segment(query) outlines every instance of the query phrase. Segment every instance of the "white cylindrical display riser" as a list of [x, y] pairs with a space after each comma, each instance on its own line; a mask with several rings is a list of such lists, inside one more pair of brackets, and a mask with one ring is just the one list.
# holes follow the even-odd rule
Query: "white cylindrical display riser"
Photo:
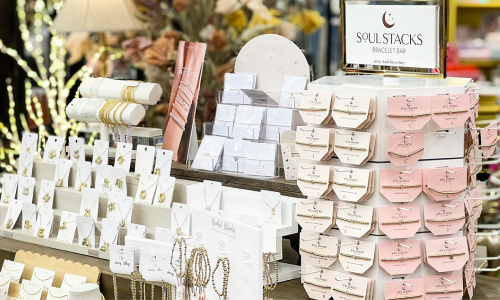
[[162, 94], [162, 90], [159, 84], [155, 83], [141, 82], [137, 82], [120, 80], [93, 78], [88, 78], [80, 85], [80, 93], [85, 98], [103, 98], [113, 100], [122, 100], [122, 90], [124, 86], [139, 85], [133, 94], [133, 98], [138, 104], [154, 105], [159, 101]]

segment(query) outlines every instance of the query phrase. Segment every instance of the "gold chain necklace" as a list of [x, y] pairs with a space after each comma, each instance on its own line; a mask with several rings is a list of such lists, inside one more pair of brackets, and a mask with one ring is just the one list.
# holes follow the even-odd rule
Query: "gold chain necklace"
[[68, 167], [66, 172], [62, 178], [60, 177], [59, 176], [60, 168], [60, 164], [57, 164], [56, 169], [57, 167], [57, 180], [55, 186], [57, 187], [61, 187], [63, 185], [63, 181], [66, 177], [69, 172], [69, 171], [71, 168], [71, 166]]
[[24, 145], [25, 143], [27, 153], [30, 154], [31, 154], [30, 151], [31, 147], [35, 144], [36, 140], [35, 138], [35, 141], [32, 142], [29, 146], [29, 148], [25, 139]]
[[176, 215], [176, 213], [177, 212], [173, 211], [175, 220], [177, 226], [176, 227], [176, 234], [180, 236], [181, 235], [183, 235], [182, 231], [182, 227], [187, 220], [190, 215], [190, 213], [187, 214], [186, 217], [180, 226], [179, 225]]
[[111, 174], [111, 176], [115, 177], [116, 181], [115, 182], [115, 186], [116, 186], [120, 189], [122, 189], [124, 180], [125, 178], [125, 176], [120, 177], [114, 176], [116, 175]]
[[78, 188], [78, 191], [81, 191], [83, 187], [87, 187], [87, 181], [90, 177], [91, 176], [91, 172], [89, 169], [89, 173], [87, 178], [83, 181], [82, 180], [82, 172], [81, 168], [78, 168], [79, 174], [80, 184]]
[[47, 227], [52, 221], [53, 216], [46, 225], [42, 227], [42, 219], [43, 215], [39, 214], [39, 226], [37, 235], [41, 238], [45, 237], [44, 236], [45, 231], [45, 227]]
[[25, 289], [25, 285], [23, 283], [22, 287], [23, 291], [27, 294], [32, 296], [38, 294], [42, 289], [43, 288], [38, 289], [35, 293], [30, 293]]
[[25, 163], [21, 160], [20, 161], [23, 167], [23, 171], [21, 175], [24, 177], [27, 177], [28, 165], [29, 167], [32, 163], [31, 159], [27, 165], [23, 164]]
[[[88, 203], [86, 198], [84, 198], [84, 201], [86, 205], [85, 205], [85, 211], [84, 216], [87, 217], [91, 217], [91, 209], [96, 203], [99, 199], [99, 198], [94, 201], [91, 206], [89, 206], [87, 205]], [[83, 198], [83, 193], [82, 196]]]
[[161, 193], [159, 194], [158, 201], [160, 203], [164, 203], [166, 199], [166, 192], [172, 188], [176, 184], [172, 184], [170, 185], [164, 190], [161, 189], [161, 181], [159, 184], [159, 188]]
[[26, 214], [24, 210], [22, 210], [22, 213], [25, 220], [24, 223], [24, 228], [27, 230], [29, 230], [32, 226], [30, 221], [33, 216], [36, 212], [36, 210], [32, 212], [32, 213], [29, 218], [26, 218], [27, 212]]
[[101, 176], [102, 178], [103, 176], [104, 182], [103, 187], [108, 188], [109, 188], [110, 179], [109, 181], [110, 174], [107, 175], [109, 176], [104, 176], [99, 170], [98, 172]]
[[98, 155], [99, 156], [95, 159], [95, 163], [99, 165], [103, 162], [101, 161], [103, 161], [101, 157], [104, 153], [106, 151], [110, 148], [109, 147], [105, 147], [103, 151], [99, 154], [96, 148], [96, 152]]
[[[209, 206], [207, 203], [207, 199], [206, 190], [204, 187], [204, 197], [206, 208], [207, 211], [211, 211], [211, 208], [213, 204], [214, 204], [218, 197], [221, 192], [221, 188], [218, 192]], [[274, 214], [274, 208], [273, 210], [273, 216]]]
[[39, 280], [42, 281], [46, 281], [54, 277], [54, 275], [51, 275], [47, 278], [43, 279], [39, 277], [36, 273], [35, 271], [33, 275]]
[[171, 162], [171, 159], [167, 159], [162, 165], [156, 168], [154, 174], [160, 176], [161, 174], [161, 170], [170, 160]]
[[26, 186], [22, 184], [19, 183], [19, 185], [23, 188], [22, 190], [22, 194], [26, 196], [29, 195], [30, 189], [31, 186]]
[[41, 188], [42, 190], [45, 194], [42, 199], [43, 199], [46, 204], [51, 198], [51, 195], [49, 193], [53, 190], [48, 191], [48, 193], [43, 187]]
[[149, 188], [144, 189], [144, 180], [139, 181], [141, 182], [142, 189], [140, 193], [140, 198], [144, 200], [145, 198], [146, 200], [147, 194], [147, 190], [148, 190], [155, 185], [156, 185], [159, 179], [157, 179], [153, 184], [148, 187]]
[[[105, 252], [109, 249], [110, 243], [108, 242], [104, 239], [104, 235], [101, 236], [101, 237], [104, 243], [103, 244], [100, 248], [100, 251], [104, 251]], [[113, 245], [118, 236], [118, 234], [119, 228], [116, 228], [115, 233], [114, 239], [113, 239], [112, 243]]]
[[[91, 247], [90, 239], [89, 238], [91, 234], [94, 229], [95, 222], [94, 220], [91, 226], [91, 231], [90, 229], [88, 236], [83, 238], [82, 243], [83, 246]], [[83, 228], [81, 226], [78, 228], [82, 228], [80, 230], [82, 234], [82, 238], [84, 236], [83, 232]]]
[[[14, 192], [17, 188], [18, 183], [17, 181], [14, 185], [14, 187], [11, 191], [11, 193], [7, 194], [4, 199], [3, 202], [4, 203], [9, 203], [10, 199], [10, 197]], [[10, 184], [13, 181], [9, 181]]]
[[120, 216], [120, 227], [125, 227], [126, 223], [126, 219], [127, 219], [132, 209], [133, 205], [133, 204], [130, 205], [129, 210], [126, 216], [124, 217], [126, 218], [123, 218], [120, 207], [120, 205], [118, 202], [118, 208]]
[[57, 155], [56, 151], [53, 149], [49, 143], [46, 144], [46, 148], [47, 148], [51, 149], [49, 151], [49, 158], [50, 160], [54, 159]]
[[279, 201], [278, 202], [274, 207], [271, 207], [264, 199], [265, 204], [270, 208], [271, 208], [272, 212], [272, 216], [275, 216], [276, 212], [275, 211], [278, 206], [281, 202], [281, 200]]
[[73, 151], [72, 157], [76, 158], [77, 159], [81, 158], [80, 157], [80, 151], [78, 151], [82, 148], [83, 148], [84, 145], [81, 145], [81, 146], [77, 148], [77, 149]]
[[119, 150], [117, 147], [116, 149], [119, 156], [117, 159], [117, 161], [121, 166], [125, 161], [124, 155], [125, 156], [132, 151], [130, 150], [124, 154], [122, 155], [121, 155]]
[[13, 208], [10, 209], [9, 217], [7, 218], [8, 220], [6, 224], [6, 228], [8, 229], [12, 229], [13, 225], [14, 225], [13, 216], [18, 214], [21, 209], [17, 209], [19, 210], [14, 214], [12, 214], [13, 210]]

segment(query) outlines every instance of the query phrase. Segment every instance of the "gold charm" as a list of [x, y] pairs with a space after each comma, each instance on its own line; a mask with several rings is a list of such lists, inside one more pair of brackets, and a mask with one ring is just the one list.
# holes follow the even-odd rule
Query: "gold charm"
[[108, 179], [104, 179], [104, 183], [103, 186], [107, 188], [109, 188], [109, 186], [110, 180]]
[[102, 163], [102, 159], [100, 156], [96, 158], [95, 163], [99, 165]]
[[109, 244], [110, 243], [104, 242], [104, 245], [101, 246], [100, 251], [104, 251], [104, 252], [108, 250]]
[[61, 230], [63, 230], [67, 228], [67, 224], [66, 221], [63, 221], [63, 222], [59, 228]]
[[73, 156], [74, 158], [78, 159], [80, 157], [79, 152], [79, 150], [75, 150]]
[[122, 219], [120, 222], [120, 226], [123, 227], [125, 227], [126, 223], [125, 219]]
[[28, 230], [32, 227], [32, 226], [29, 219], [27, 220], [25, 220], [24, 228]]
[[29, 193], [29, 187], [24, 187], [22, 193], [24, 195], [28, 195]]
[[12, 219], [9, 219], [6, 225], [7, 230], [8, 229], [11, 229], [13, 227], [14, 223]]
[[91, 247], [91, 244], [88, 238], [83, 238], [82, 245], [84, 246]]
[[52, 159], [56, 157], [56, 153], [55, 150], [51, 150], [49, 153], [49, 158]]
[[211, 207], [206, 207], [207, 212], [208, 211], [211, 211]]
[[43, 197], [44, 202], [47, 203], [51, 198], [49, 194], [50, 193], [46, 193]]
[[122, 187], [123, 181], [121, 179], [117, 179], [115, 185], [116, 186], [120, 189], [122, 189]]
[[124, 157], [122, 156], [120, 156], [117, 160], [117, 161], [120, 165], [124, 163], [125, 161]]
[[161, 193], [159, 196], [159, 203], [163, 203], [166, 199], [166, 197], [164, 193]]
[[38, 233], [37, 235], [41, 238], [45, 237], [44, 236], [44, 228], [39, 228]]
[[30, 148], [26, 148], [28, 154], [30, 154]]
[[78, 188], [78, 191], [81, 191], [83, 187], [87, 187], [87, 183], [85, 182], [84, 182], [80, 184]]
[[85, 209], [85, 213], [84, 216], [87, 217], [91, 217], [91, 210], [89, 209]]
[[63, 179], [58, 179], [55, 185], [57, 187], [61, 187], [63, 184]]
[[180, 236], [181, 234], [182, 236], [182, 231], [180, 227], [176, 228], [176, 234]]
[[275, 213], [275, 208], [272, 208], [272, 214], [274, 217]]
[[113, 202], [109, 204], [108, 207], [108, 211], [111, 212], [116, 208], [115, 202]]
[[155, 172], [153, 173], [156, 175], [161, 175], [160, 172], [161, 174], [161, 169], [160, 168], [156, 168]]
[[146, 190], [142, 190], [140, 193], [140, 198], [144, 200], [145, 198], [146, 200], [147, 194]]
[[7, 195], [3, 201], [4, 203], [8, 203], [10, 199], [10, 195]]
[[24, 168], [23, 173], [22, 171], [22, 176], [25, 177], [27, 177], [27, 168]]
[[139, 173], [135, 175], [135, 179], [139, 180], [141, 176], [141, 173]]

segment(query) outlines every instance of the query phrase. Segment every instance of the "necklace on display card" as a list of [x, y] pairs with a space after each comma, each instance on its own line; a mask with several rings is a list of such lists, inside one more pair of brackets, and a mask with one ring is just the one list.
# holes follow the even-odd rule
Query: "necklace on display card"
[[91, 248], [95, 248], [96, 244], [95, 243], [95, 221], [92, 217], [88, 217], [77, 215], [76, 220], [78, 235], [78, 245], [79, 245]]
[[128, 172], [130, 171], [131, 160], [132, 156], [131, 154], [132, 150], [132, 145], [133, 144], [129, 143], [118, 142], [116, 149], [115, 159], [114, 166], [115, 167], [121, 168]]
[[23, 134], [22, 141], [21, 154], [30, 154], [34, 155], [38, 153], [38, 134], [29, 132], [31, 133], [27, 133]]
[[48, 208], [52, 209], [53, 207], [54, 198], [55, 190], [55, 183], [56, 182], [43, 179], [41, 181], [39, 194], [38, 195], [37, 208]]
[[13, 200], [9, 202], [9, 207], [5, 216], [4, 220], [3, 225], [6, 229], [11, 230], [13, 229], [21, 213], [22, 209], [22, 205], [24, 202], [20, 200]]
[[85, 148], [84, 150], [85, 144], [85, 140], [82, 136], [81, 138], [70, 137], [68, 138], [69, 144], [69, 153], [71, 161], [74, 163], [84, 162], [85, 160]]
[[279, 192], [276, 192], [261, 190], [260, 195], [261, 200], [260, 204], [261, 218], [261, 223], [268, 225], [275, 226], [281, 226], [282, 222], [281, 214], [282, 206], [281, 196]]
[[22, 230], [32, 232], [34, 226], [36, 222], [36, 211], [37, 209], [35, 204], [22, 202]]
[[3, 189], [2, 193], [0, 197], [0, 204], [3, 205], [8, 206], [10, 201], [16, 199], [16, 196], [17, 188], [19, 180], [19, 176], [10, 174], [3, 177], [4, 181], [3, 182]]
[[171, 216], [171, 224], [170, 228], [174, 229], [177, 236], [190, 236], [191, 224], [191, 207], [187, 205], [174, 202], [172, 205]]
[[158, 180], [159, 180], [158, 175], [150, 174], [145, 175], [140, 177], [140, 178], [136, 194], [134, 200], [135, 203], [151, 205], [153, 200], [154, 195], [157, 188]]
[[166, 175], [161, 175], [159, 178], [158, 184], [155, 195], [153, 203], [154, 206], [166, 207], [170, 207], [172, 203], [173, 195], [175, 187], [176, 177], [170, 177]]
[[49, 137], [45, 145], [45, 147], [43, 157], [43, 162], [54, 164], [56, 163], [56, 159], [60, 157], [61, 155], [62, 147], [63, 147], [65, 143], [65, 139], [60, 137], [54, 136], [49, 136]]
[[99, 206], [99, 193], [97, 190], [90, 188], [85, 188], [82, 190], [81, 197], [81, 203], [79, 213], [80, 216], [88, 217], [92, 217], [93, 218], [95, 222], [97, 222]]
[[32, 203], [33, 201], [34, 188], [36, 180], [34, 177], [20, 177], [18, 185], [17, 200], [20, 200], [27, 203]]
[[32, 177], [33, 169], [33, 165], [35, 157], [35, 154], [23, 153], [19, 155], [19, 164], [17, 172], [17, 174], [20, 178], [23, 177], [28, 177], [26, 178]]
[[79, 191], [82, 191], [82, 188], [91, 187], [92, 185], [92, 181], [91, 170], [92, 166], [90, 162], [83, 161], [79, 161], [77, 164], [77, 173], [76, 175], [74, 188]]
[[154, 174], [161, 176], [163, 175], [168, 176], [170, 176], [171, 168], [172, 163], [173, 151], [169, 150], [158, 149], [156, 154], [156, 158], [154, 170]]
[[136, 155], [135, 172], [135, 177], [138, 181], [142, 175], [151, 174], [152, 172], [154, 162], [155, 148], [154, 146], [137, 145]]
[[54, 178], [55, 186], [57, 187], [61, 187], [68, 188], [68, 184], [70, 171], [72, 167], [72, 163], [69, 159], [58, 158], [53, 160], [56, 165], [56, 166], [54, 174]]
[[52, 228], [54, 216], [54, 212], [52, 209], [46, 208], [40, 208], [39, 211], [38, 215], [34, 228], [33, 236], [41, 238], [48, 239], [50, 236], [52, 232]]
[[99, 165], [108, 165], [109, 145], [109, 141], [95, 140], [94, 141], [94, 145], [92, 163], [92, 168], [95, 168]]
[[73, 212], [63, 211], [61, 215], [61, 219], [60, 220], [58, 233], [57, 237], [57, 241], [58, 241], [71, 244], [74, 240], [75, 232], [76, 234], [76, 218], [79, 214]]

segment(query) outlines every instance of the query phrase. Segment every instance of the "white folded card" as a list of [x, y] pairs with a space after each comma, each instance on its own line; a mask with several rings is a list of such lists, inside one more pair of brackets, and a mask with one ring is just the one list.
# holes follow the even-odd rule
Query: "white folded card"
[[255, 140], [258, 140], [260, 135], [261, 127], [266, 109], [265, 107], [243, 105], [239, 105], [236, 112], [235, 122], [233, 128], [233, 133], [232, 137], [235, 138]]
[[281, 95], [279, 104], [283, 107], [299, 108], [299, 106], [302, 94], [301, 94], [305, 89], [309, 78], [297, 76], [286, 75], [284, 78]]
[[224, 151], [222, 165], [222, 170], [226, 171], [237, 172], [242, 173], [243, 172], [246, 159], [246, 146], [247, 142], [243, 140], [235, 139], [227, 139], [224, 144]]
[[237, 106], [231, 105], [219, 104], [217, 106], [214, 124], [213, 125], [213, 129], [212, 133], [213, 135], [229, 137], [232, 136], [232, 131], [236, 113]]
[[63, 242], [66, 243], [73, 243], [76, 230], [76, 218], [78, 214], [73, 212], [63, 211], [61, 215], [57, 237], [57, 241]]
[[256, 85], [257, 74], [247, 73], [226, 73], [225, 75], [223, 96], [222, 97], [222, 103], [245, 104], [251, 104], [251, 99], [246, 96], [240, 89], [254, 89]]
[[293, 110], [286, 108], [271, 108], [271, 107], [267, 109], [266, 137], [266, 140], [276, 141], [280, 141], [281, 135], [284, 131], [291, 130], [292, 122]]
[[269, 144], [252, 142], [248, 142], [246, 149], [246, 160], [244, 170], [244, 174], [249, 175], [265, 176], [267, 177], [272, 176], [276, 176], [275, 171], [276, 144]]
[[110, 259], [109, 261], [110, 265], [110, 269], [113, 273], [120, 274], [128, 275], [135, 271], [136, 266], [135, 263], [134, 247], [127, 246], [111, 245], [110, 248]]
[[227, 139], [223, 137], [211, 136], [206, 136], [202, 141], [191, 167], [195, 169], [200, 169], [210, 171], [214, 171], [218, 164], [223, 148], [224, 142]]

